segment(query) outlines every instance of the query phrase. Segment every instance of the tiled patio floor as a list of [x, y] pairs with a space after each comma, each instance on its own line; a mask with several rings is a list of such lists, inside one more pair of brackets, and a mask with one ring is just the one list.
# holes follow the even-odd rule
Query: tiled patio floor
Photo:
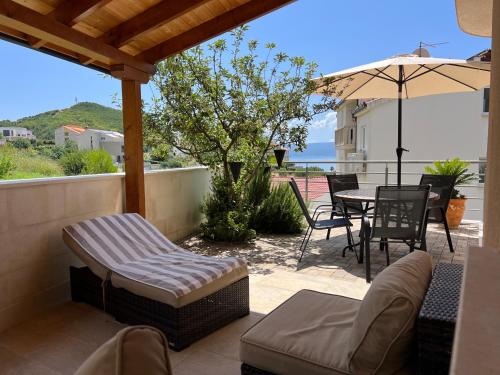
[[[183, 246], [204, 254], [217, 255], [238, 255], [246, 257], [250, 262], [250, 280], [251, 314], [220, 330], [179, 353], [170, 352], [175, 375], [198, 374], [239, 374], [238, 348], [240, 335], [258, 320], [297, 291], [306, 288], [358, 298], [362, 298], [368, 287], [364, 280], [364, 267], [358, 264], [352, 252], [343, 258], [340, 251], [346, 245], [345, 232], [339, 229], [335, 231], [329, 242], [324, 239], [325, 232], [315, 232], [302, 264], [296, 265], [295, 252], [300, 242], [301, 236], [263, 236], [251, 244], [237, 246], [206, 243], [194, 237], [183, 242]], [[8, 330], [0, 334], [0, 374], [24, 375], [71, 374], [95, 349], [121, 329], [123, 325], [114, 321], [112, 317], [86, 305], [69, 302], [33, 320]], [[452, 234], [456, 250], [454, 254], [449, 253], [444, 233], [438, 226], [429, 227], [428, 246], [435, 262], [445, 262], [462, 263], [466, 247], [478, 244], [479, 230], [477, 223], [467, 223]], [[385, 256], [375, 248], [372, 252], [372, 268], [374, 275], [385, 267]], [[391, 257], [393, 261], [407, 253], [407, 246], [391, 245]]]

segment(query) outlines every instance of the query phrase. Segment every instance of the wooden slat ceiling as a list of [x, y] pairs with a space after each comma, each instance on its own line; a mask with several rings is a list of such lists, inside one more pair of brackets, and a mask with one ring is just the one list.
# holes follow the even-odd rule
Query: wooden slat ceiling
[[154, 70], [154, 63], [209, 39], [293, 1], [294, 0], [0, 0], [0, 38], [29, 46], [35, 49], [107, 72], [119, 78], [136, 79], [145, 82]]

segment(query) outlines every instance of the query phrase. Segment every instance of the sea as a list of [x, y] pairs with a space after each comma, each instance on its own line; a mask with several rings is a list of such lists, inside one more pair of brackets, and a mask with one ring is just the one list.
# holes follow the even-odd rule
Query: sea
[[296, 152], [291, 149], [289, 153], [289, 162], [294, 162], [297, 166], [301, 166], [305, 167], [306, 165], [303, 161], [312, 161], [316, 162], [321, 161], [326, 161], [326, 163], [308, 163], [308, 167], [317, 167], [321, 168], [326, 171], [333, 171], [335, 168], [335, 163], [330, 162], [336, 160], [335, 142], [321, 142], [319, 143], [309, 143], [303, 152]]

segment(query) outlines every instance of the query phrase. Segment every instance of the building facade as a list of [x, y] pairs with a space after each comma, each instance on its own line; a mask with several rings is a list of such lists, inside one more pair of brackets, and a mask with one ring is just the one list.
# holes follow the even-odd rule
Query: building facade
[[1, 138], [5, 139], [6, 140], [14, 140], [18, 138], [22, 138], [31, 140], [33, 140], [37, 138], [33, 135], [32, 131], [25, 128], [19, 127], [0, 127], [0, 132]]
[[121, 133], [113, 131], [84, 128], [76, 125], [65, 125], [55, 129], [55, 145], [62, 145], [67, 141], [71, 141], [75, 142], [79, 150], [87, 150], [102, 149], [108, 152], [112, 156], [114, 163], [122, 163], [124, 156], [124, 137]]

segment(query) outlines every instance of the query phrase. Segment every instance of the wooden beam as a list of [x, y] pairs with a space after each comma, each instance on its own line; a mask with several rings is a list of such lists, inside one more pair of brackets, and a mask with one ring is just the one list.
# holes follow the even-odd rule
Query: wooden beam
[[94, 59], [83, 55], [78, 55], [78, 59], [81, 64], [84, 65], [88, 65], [95, 61]]
[[150, 79], [150, 75], [141, 71], [139, 71], [131, 67], [121, 64], [111, 66], [110, 70], [110, 74], [114, 77], [123, 80], [133, 80], [143, 84], [147, 83]]
[[65, 0], [49, 14], [49, 18], [50, 17], [64, 24], [69, 25], [73, 25], [79, 22], [84, 18], [110, 2], [112, 0]]
[[184, 33], [167, 40], [160, 44], [141, 53], [137, 57], [150, 63], [154, 63], [194, 46], [225, 32], [272, 11], [293, 1], [294, 0], [253, 0], [202, 24]]
[[119, 25], [110, 30], [99, 39], [116, 47], [120, 47], [125, 45], [133, 39], [142, 35], [153, 29], [161, 26], [211, 0], [165, 0], [148, 9], [142, 13]]
[[40, 39], [27, 35], [26, 38], [27, 41], [33, 49], [38, 49], [44, 46], [47, 42], [41, 39]]
[[143, 145], [141, 101], [141, 86], [139, 82], [130, 80], [122, 80], [122, 106], [125, 154], [125, 174], [126, 212], [131, 212], [138, 213], [145, 218], [145, 197], [144, 176]]
[[21, 5], [11, 0], [0, 0], [0, 25], [6, 26], [50, 43], [64, 48], [80, 55], [86, 56], [95, 60], [105, 63], [106, 65], [125, 64], [146, 73], [153, 73], [155, 67], [151, 64], [140, 60], [116, 48], [102, 42], [90, 36], [78, 31], [55, 20]]

